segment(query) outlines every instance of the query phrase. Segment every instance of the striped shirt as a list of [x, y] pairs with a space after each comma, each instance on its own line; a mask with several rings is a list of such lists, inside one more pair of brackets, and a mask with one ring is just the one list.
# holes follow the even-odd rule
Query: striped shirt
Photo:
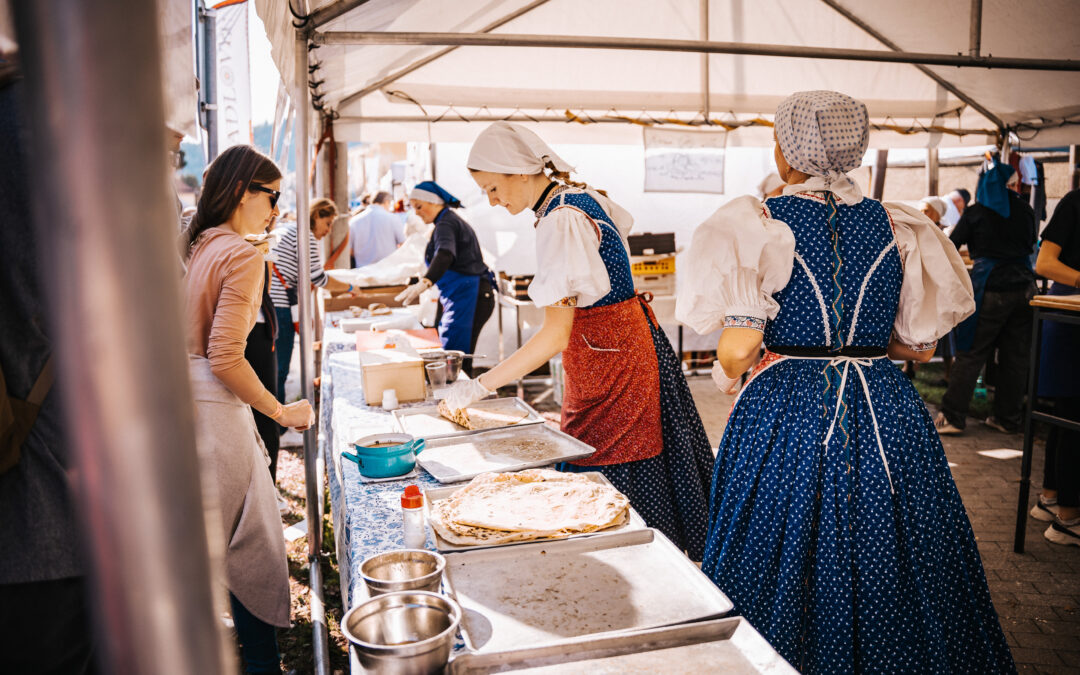
[[[282, 227], [283, 235], [279, 243], [273, 250], [276, 259], [274, 263], [277, 273], [271, 274], [270, 296], [275, 307], [284, 309], [290, 307], [286, 291], [277, 275], [280, 274], [291, 288], [297, 288], [297, 273], [299, 265], [297, 239], [297, 226], [293, 224]], [[328, 278], [323, 267], [319, 247], [315, 238], [311, 236], [309, 240], [311, 283], [317, 286], [322, 287], [326, 285]]]

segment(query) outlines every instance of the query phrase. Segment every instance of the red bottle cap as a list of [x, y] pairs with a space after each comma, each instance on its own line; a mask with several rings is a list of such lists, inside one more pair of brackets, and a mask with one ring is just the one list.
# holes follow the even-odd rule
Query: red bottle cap
[[418, 486], [414, 485], [408, 485], [405, 489], [401, 497], [401, 502], [402, 508], [422, 508], [424, 503], [424, 498]]

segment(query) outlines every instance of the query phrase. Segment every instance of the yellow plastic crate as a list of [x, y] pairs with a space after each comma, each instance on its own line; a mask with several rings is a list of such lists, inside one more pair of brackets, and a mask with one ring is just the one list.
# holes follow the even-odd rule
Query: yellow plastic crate
[[655, 260], [636, 262], [632, 262], [631, 267], [631, 271], [633, 275], [670, 275], [675, 273], [675, 256], [671, 256]]

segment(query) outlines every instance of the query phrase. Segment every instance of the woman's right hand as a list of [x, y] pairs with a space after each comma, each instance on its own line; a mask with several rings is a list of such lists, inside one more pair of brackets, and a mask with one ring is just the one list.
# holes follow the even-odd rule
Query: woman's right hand
[[299, 431], [304, 431], [313, 425], [315, 421], [315, 415], [311, 404], [305, 399], [304, 399], [282, 406], [282, 413], [276, 420], [281, 426], [293, 428]]

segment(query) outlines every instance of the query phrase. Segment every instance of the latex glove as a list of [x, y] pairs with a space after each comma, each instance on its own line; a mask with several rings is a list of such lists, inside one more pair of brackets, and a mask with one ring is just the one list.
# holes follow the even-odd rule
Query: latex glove
[[712, 368], [711, 376], [718, 389], [724, 393], [733, 395], [737, 393], [741, 384], [741, 376], [734, 378], [729, 378], [723, 369], [719, 361], [714, 361]]
[[479, 378], [459, 380], [451, 385], [447, 390], [443, 399], [451, 410], [455, 411], [465, 407], [493, 393], [493, 392], [480, 383]]
[[433, 285], [431, 281], [426, 278], [421, 278], [417, 283], [409, 285], [407, 288], [395, 297], [395, 301], [402, 302], [403, 305], [408, 305], [413, 302], [425, 291]]

